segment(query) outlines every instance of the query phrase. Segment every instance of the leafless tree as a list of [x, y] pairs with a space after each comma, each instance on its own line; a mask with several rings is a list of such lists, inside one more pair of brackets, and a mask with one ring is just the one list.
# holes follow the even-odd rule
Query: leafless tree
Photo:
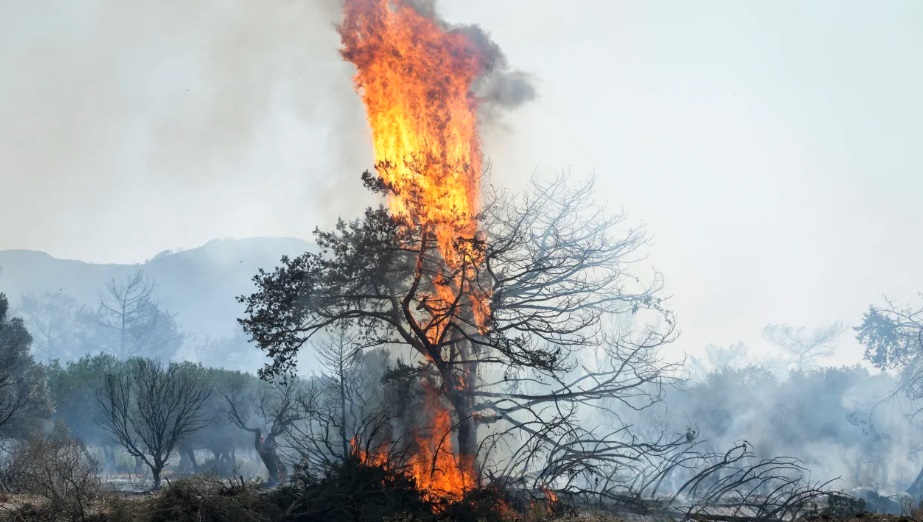
[[226, 413], [231, 423], [244, 430], [251, 432], [254, 437], [254, 447], [267, 470], [269, 485], [276, 485], [285, 481], [287, 465], [280, 451], [280, 440], [294, 424], [304, 421], [315, 408], [314, 401], [316, 390], [313, 386], [298, 379], [287, 382], [266, 383], [257, 390], [237, 390], [224, 396], [228, 407]]
[[[393, 401], [383, 395], [382, 382], [388, 366], [388, 353], [379, 350], [361, 351], [354, 332], [342, 327], [329, 332], [314, 342], [322, 370], [321, 374], [313, 379], [312, 393], [303, 395], [299, 405], [305, 416], [299, 421], [288, 425], [286, 434], [287, 452], [295, 458], [300, 467], [314, 471], [323, 470], [355, 453], [360, 442], [397, 455], [397, 449], [390, 446], [402, 446], [401, 450], [407, 450], [407, 444], [400, 444], [393, 436], [393, 430], [383, 428], [399, 416], [390, 412]], [[395, 460], [390, 463], [393, 470], [400, 468], [402, 464]], [[380, 437], [374, 440], [365, 440], [371, 436]], [[389, 446], [385, 450], [385, 441]]]
[[95, 319], [104, 335], [100, 348], [124, 360], [133, 357], [152, 357], [169, 358], [178, 348], [182, 341], [182, 336], [179, 332], [173, 316], [160, 308], [152, 296], [155, 286], [140, 270], [135, 272], [122, 281], [110, 280], [107, 284], [104, 292], [100, 293], [98, 306], [95, 312]]
[[323, 370], [320, 380], [325, 392], [326, 409], [333, 413], [330, 417], [338, 433], [343, 456], [349, 453], [349, 443], [355, 428], [366, 415], [365, 408], [369, 402], [365, 389], [366, 379], [369, 375], [363, 366], [362, 353], [360, 346], [352, 336], [345, 324], [316, 343], [319, 361]]
[[846, 326], [838, 322], [821, 327], [809, 332], [803, 327], [796, 328], [788, 325], [778, 324], [769, 324], [763, 330], [763, 337], [780, 347], [791, 360], [794, 367], [797, 371], [803, 371], [809, 369], [814, 363], [818, 359], [832, 355], [834, 351], [833, 343], [846, 330]]
[[[479, 447], [478, 426], [505, 422], [523, 437], [539, 437], [544, 443], [553, 444], [553, 436], [540, 436], [546, 423], [571, 425], [578, 420], [574, 409], [605, 399], [620, 398], [628, 404], [637, 394], [655, 394], [666, 373], [654, 367], [652, 350], [674, 337], [674, 322], [659, 296], [663, 283], [657, 273], [646, 283], [630, 270], [641, 259], [646, 236], [641, 229], [625, 227], [623, 216], [612, 217], [592, 202], [593, 182], [571, 186], [564, 177], [546, 183], [535, 180], [528, 194], [519, 198], [493, 191], [480, 217], [480, 233], [466, 236], [461, 229], [453, 243], [456, 260], [446, 261], [436, 226], [393, 217], [385, 208], [369, 209], [361, 221], [339, 223], [335, 231], [316, 233], [321, 252], [283, 260], [283, 266], [271, 273], [261, 272], [255, 279], [259, 291], [244, 299], [248, 316], [241, 321], [245, 329], [274, 361], [262, 374], [274, 375], [291, 371], [296, 355], [308, 340], [332, 326], [356, 324], [363, 346], [410, 348], [438, 375], [438, 390], [454, 412], [460, 458], [473, 464]], [[601, 336], [601, 325], [609, 316], [632, 315], [640, 321], [651, 313], [656, 316], [629, 335]], [[593, 351], [605, 352], [606, 364], [594, 369], [585, 368], [580, 358]], [[380, 178], [365, 175], [367, 185], [388, 192]]]
[[128, 453], [144, 462], [151, 469], [155, 489], [160, 487], [161, 473], [177, 444], [183, 437], [204, 427], [207, 421], [203, 411], [212, 389], [201, 376], [181, 365], [171, 364], [165, 368], [162, 363], [155, 360], [135, 358], [128, 361], [125, 370], [118, 374], [107, 375], [104, 388], [99, 391], [96, 398], [102, 417], [97, 420]]

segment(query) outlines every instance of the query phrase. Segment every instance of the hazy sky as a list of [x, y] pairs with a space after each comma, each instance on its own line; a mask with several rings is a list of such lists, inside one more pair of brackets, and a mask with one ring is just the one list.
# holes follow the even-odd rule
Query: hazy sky
[[[810, 325], [838, 319], [856, 324], [867, 305], [883, 293], [910, 300], [923, 288], [923, 89], [923, 1], [681, 1], [445, 0], [439, 4], [447, 20], [481, 24], [503, 48], [513, 66], [532, 75], [540, 97], [483, 134], [497, 182], [516, 186], [534, 172], [597, 175], [599, 195], [655, 235], [649, 262], [664, 273], [684, 333], [680, 348], [694, 350], [707, 343], [729, 344], [741, 338], [761, 350], [760, 328], [770, 321]], [[100, 262], [135, 262], [168, 248], [193, 247], [217, 237], [291, 236], [308, 238], [315, 225], [327, 225], [339, 214], [353, 214], [365, 199], [357, 175], [373, 161], [361, 104], [351, 87], [351, 69], [337, 55], [336, 0], [230, 1], [8, 0], [0, 3], [0, 248], [36, 248], [57, 256]], [[858, 347], [846, 338], [843, 360], [857, 359]]]

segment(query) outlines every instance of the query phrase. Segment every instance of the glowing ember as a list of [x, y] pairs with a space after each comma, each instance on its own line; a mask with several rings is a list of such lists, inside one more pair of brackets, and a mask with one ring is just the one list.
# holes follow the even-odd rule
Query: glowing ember
[[548, 487], [544, 486], [540, 486], [539, 489], [544, 493], [546, 498], [545, 500], [546, 510], [549, 515], [553, 515], [556, 507], [558, 504], [558, 497], [556, 493]]

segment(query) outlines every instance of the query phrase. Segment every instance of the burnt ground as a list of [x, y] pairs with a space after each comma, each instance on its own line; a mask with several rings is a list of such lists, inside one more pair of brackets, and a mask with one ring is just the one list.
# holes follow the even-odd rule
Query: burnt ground
[[861, 513], [852, 517], [844, 518], [838, 518], [827, 516], [817, 516], [805, 518], [805, 522], [923, 522], [923, 512], [918, 512], [913, 515], [893, 515], [874, 513]]

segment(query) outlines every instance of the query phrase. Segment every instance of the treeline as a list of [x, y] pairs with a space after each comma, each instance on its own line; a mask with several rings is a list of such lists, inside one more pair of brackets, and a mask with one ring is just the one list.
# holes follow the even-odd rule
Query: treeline
[[[411, 410], [414, 398], [404, 395], [409, 386], [380, 387], [382, 379], [408, 379], [415, 370], [389, 361], [383, 352], [358, 353], [345, 332], [322, 340], [318, 345], [323, 374], [279, 383], [262, 381], [254, 374], [184, 362], [161, 362], [154, 358], [134, 357], [123, 360], [107, 351], [67, 361], [36, 362], [30, 353], [31, 337], [22, 320], [11, 318], [5, 296], [2, 303], [2, 337], [3, 395], [0, 405], [0, 429], [5, 438], [20, 439], [48, 430], [55, 421], [63, 424], [74, 439], [98, 452], [101, 469], [108, 472], [148, 472], [157, 486], [161, 475], [170, 465], [178, 472], [206, 471], [230, 476], [242, 472], [242, 461], [252, 462], [248, 470], [266, 477], [269, 483], [282, 483], [290, 469], [305, 459], [329, 462], [350, 452], [350, 440], [364, 420], [387, 401], [386, 409], [399, 413]], [[918, 457], [923, 438], [897, 402], [881, 402], [900, 382], [888, 374], [873, 375], [859, 367], [793, 369], [784, 373], [759, 366], [735, 366], [729, 355], [747, 353], [742, 344], [723, 349], [711, 348], [714, 368], [683, 384], [666, 388], [660, 410], [646, 411], [635, 422], [651, 432], [675, 433], [690, 432], [713, 452], [745, 440], [759, 456], [788, 455], [797, 457], [821, 479], [840, 478], [845, 488], [864, 487], [886, 490], [905, 489], [923, 464]], [[321, 426], [325, 440], [316, 437]]]
[[241, 465], [250, 460], [258, 464], [248, 474], [264, 476], [270, 485], [283, 483], [296, 465], [322, 467], [350, 455], [357, 432], [371, 423], [387, 424], [380, 411], [408, 411], [414, 400], [422, 400], [422, 393], [408, 392], [409, 387], [382, 383], [417, 378], [413, 372], [384, 374], [393, 364], [382, 351], [360, 351], [345, 330], [318, 339], [315, 345], [323, 372], [316, 377], [261, 380], [255, 374], [192, 363], [144, 357], [120, 358], [109, 352], [87, 354], [74, 360], [37, 363], [30, 351], [33, 340], [22, 319], [11, 317], [7, 298], [0, 293], [0, 437], [14, 445], [51, 432], [56, 424], [98, 461], [102, 472], [149, 473], [155, 488], [159, 487], [164, 469], [182, 473], [205, 472], [226, 476], [242, 475]]
[[207, 365], [253, 371], [259, 365], [255, 361], [258, 355], [255, 350], [250, 350], [247, 341], [240, 333], [222, 338], [199, 338], [187, 334], [177, 320], [176, 315], [161, 305], [156, 298], [156, 282], [139, 270], [121, 279], [112, 279], [99, 289], [99, 297], [95, 302], [83, 303], [63, 292], [23, 293], [15, 311], [22, 319], [33, 338], [31, 352], [36, 361], [47, 363], [54, 360], [73, 361], [89, 353], [107, 353], [122, 361], [136, 356], [164, 360], [194, 360]]
[[746, 441], [758, 455], [787, 455], [798, 458], [819, 479], [838, 479], [836, 486], [843, 489], [866, 488], [894, 495], [908, 488], [923, 465], [923, 438], [918, 427], [909, 415], [908, 405], [893, 396], [900, 378], [884, 373], [873, 374], [861, 367], [821, 367], [783, 372], [775, 371], [760, 366], [721, 367], [698, 379], [668, 390], [657, 414], [638, 420], [650, 426], [671, 431], [690, 428], [705, 445], [720, 448], [736, 441]]
[[[360, 454], [375, 446], [372, 440], [399, 441], [392, 429], [433, 397], [410, 384], [422, 374], [379, 351], [360, 351], [347, 331], [339, 330], [315, 343], [324, 373], [315, 377], [267, 382], [250, 373], [140, 357], [121, 359], [110, 353], [88, 354], [74, 360], [37, 363], [29, 352], [32, 338], [21, 319], [11, 317], [6, 297], [0, 293], [0, 363], [3, 371], [0, 386], [0, 436], [4, 451], [0, 457], [0, 490], [42, 499], [42, 505], [8, 506], [9, 497], [0, 498], [0, 510], [18, 520], [254, 520], [339, 520], [344, 512], [359, 520], [380, 520], [395, 513], [414, 513], [428, 521], [438, 512], [453, 519], [507, 520], [497, 509], [531, 509], [535, 500], [507, 499], [503, 490], [494, 488], [472, 490], [471, 497], [435, 497], [424, 491], [402, 470], [400, 457], [392, 454], [386, 463], [367, 462]], [[161, 494], [133, 502], [115, 494], [107, 478], [146, 475], [155, 489], [170, 481]], [[559, 508], [543, 502], [536, 509], [543, 513]], [[344, 508], [343, 497], [355, 501]], [[253, 474], [241, 470], [248, 464]]]

